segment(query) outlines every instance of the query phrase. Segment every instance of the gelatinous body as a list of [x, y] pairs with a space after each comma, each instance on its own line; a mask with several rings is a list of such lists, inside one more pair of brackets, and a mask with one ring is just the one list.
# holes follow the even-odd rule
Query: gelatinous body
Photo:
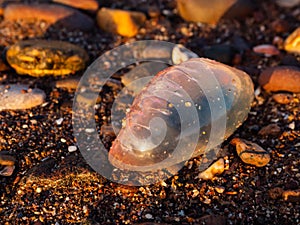
[[58, 41], [36, 40], [26, 40], [18, 43], [9, 47], [6, 53], [6, 58], [9, 64], [20, 74], [27, 74], [33, 76], [39, 77], [49, 75], [59, 76], [73, 73], [79, 70], [84, 69], [88, 60], [88, 56], [86, 52], [78, 46], [71, 44], [67, 42]]
[[249, 76], [244, 72], [212, 60], [201, 58], [196, 58], [168, 68], [158, 73], [135, 99], [127, 116], [125, 125], [120, 131], [109, 152], [109, 160], [115, 166], [122, 169], [145, 171], [167, 168], [204, 153], [220, 144], [240, 126], [247, 117], [253, 97], [253, 85]]

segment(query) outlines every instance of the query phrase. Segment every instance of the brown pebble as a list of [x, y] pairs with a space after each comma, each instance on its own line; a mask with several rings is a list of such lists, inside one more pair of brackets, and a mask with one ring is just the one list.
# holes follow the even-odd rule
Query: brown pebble
[[105, 8], [100, 8], [102, 9], [98, 11], [97, 16], [97, 22], [100, 28], [105, 31], [127, 37], [131, 37], [135, 36], [138, 32], [140, 26], [146, 21], [146, 15], [140, 12], [121, 10]]
[[284, 93], [279, 93], [275, 94], [271, 97], [275, 100], [274, 101], [280, 104], [288, 104], [293, 101], [293, 97], [294, 98], [292, 94]]
[[277, 19], [271, 23], [271, 26], [272, 30], [276, 32], [276, 33], [280, 33], [287, 32], [289, 28], [289, 23], [285, 20], [279, 18]]
[[99, 5], [97, 1], [95, 0], [53, 0], [53, 2], [59, 3], [70, 6], [76, 8], [89, 11], [94, 12], [98, 9]]
[[224, 160], [225, 159], [221, 158], [215, 162], [211, 165], [205, 170], [200, 173], [199, 172], [198, 178], [205, 180], [210, 180], [216, 176], [214, 175], [218, 175], [223, 173], [225, 168], [225, 165]]
[[68, 78], [56, 81], [55, 83], [55, 87], [60, 88], [67, 89], [69, 91], [76, 90], [80, 80], [80, 77], [71, 77], [73, 78]]
[[300, 200], [300, 189], [296, 189], [298, 190], [285, 190], [282, 194], [283, 199], [286, 201], [295, 202], [299, 202]]
[[245, 163], [256, 166], [257, 167], [262, 167], [268, 164], [270, 160], [270, 156], [267, 151], [266, 151], [260, 146], [256, 144], [249, 141], [238, 138], [234, 138], [230, 143], [236, 147], [236, 150], [238, 155], [244, 163]]
[[283, 190], [283, 189], [279, 187], [275, 187], [275, 188], [270, 189], [268, 192], [270, 198], [273, 199], [277, 199], [282, 196]]
[[9, 4], [4, 10], [4, 19], [9, 21], [24, 20], [32, 21], [33, 20], [43, 20], [47, 21], [51, 25], [55, 24], [59, 24], [64, 26], [70, 29], [80, 29], [85, 31], [89, 31], [94, 27], [94, 23], [92, 19], [88, 16], [75, 9], [63, 6], [52, 4], [42, 3], [40, 4]]
[[291, 66], [278, 66], [276, 67], [268, 68], [261, 73], [258, 80], [259, 83], [265, 90], [270, 91], [283, 91], [296, 92], [300, 92], [300, 69], [299, 67]]
[[270, 124], [266, 126], [263, 127], [258, 133], [259, 135], [264, 136], [277, 136], [281, 131], [280, 127], [277, 124], [273, 123], [275, 124]]

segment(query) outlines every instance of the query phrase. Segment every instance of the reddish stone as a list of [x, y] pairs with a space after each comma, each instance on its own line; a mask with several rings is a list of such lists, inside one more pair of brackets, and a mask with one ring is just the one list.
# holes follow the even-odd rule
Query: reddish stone
[[263, 71], [260, 76], [258, 81], [259, 83], [265, 90], [270, 91], [285, 91], [296, 92], [300, 92], [300, 68], [293, 66], [277, 66], [279, 67], [275, 67], [269, 68]]

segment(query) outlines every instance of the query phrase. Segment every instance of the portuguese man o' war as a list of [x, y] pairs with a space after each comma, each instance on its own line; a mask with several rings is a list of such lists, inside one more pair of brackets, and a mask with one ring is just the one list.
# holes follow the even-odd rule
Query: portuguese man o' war
[[129, 112], [126, 116], [125, 124], [120, 131], [109, 152], [109, 161], [115, 166], [121, 169], [140, 171], [148, 171], [168, 168], [205, 153], [219, 145], [235, 131], [247, 118], [253, 98], [253, 84], [249, 76], [245, 72], [215, 61], [203, 58], [194, 58], [163, 70], [155, 76], [149, 82], [135, 98]]

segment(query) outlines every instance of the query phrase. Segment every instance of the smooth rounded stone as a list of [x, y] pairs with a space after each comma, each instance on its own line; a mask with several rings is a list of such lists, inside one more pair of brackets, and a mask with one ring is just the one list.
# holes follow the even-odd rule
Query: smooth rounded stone
[[48, 76], [46, 75], [60, 76], [65, 75], [72, 74], [76, 72], [85, 68], [89, 58], [85, 50], [77, 46], [67, 42], [59, 41], [37, 40], [27, 40], [25, 41], [21, 41], [9, 47], [6, 52], [6, 58], [11, 67], [15, 69], [18, 74], [25, 74], [37, 77]]
[[270, 154], [260, 146], [254, 143], [239, 138], [235, 138], [231, 140], [230, 144], [231, 144], [236, 147], [236, 151], [241, 160], [245, 163], [256, 166], [257, 167], [262, 167], [266, 165], [270, 162]]
[[231, 6], [237, 2], [237, 0], [209, 0], [211, 1], [203, 0], [178, 0], [177, 3], [177, 7], [179, 14], [184, 20], [188, 21], [205, 23], [214, 25], [218, 23], [219, 20], [223, 15]]
[[286, 39], [284, 42], [284, 48], [287, 52], [296, 53], [300, 54], [300, 27], [299, 27], [291, 33]]
[[0, 176], [11, 176], [13, 174], [15, 167], [16, 158], [8, 153], [7, 151], [0, 151]]
[[275, 94], [271, 97], [275, 100], [274, 101], [280, 104], [288, 104], [293, 101], [294, 98], [292, 94], [284, 93], [278, 93], [276, 94]]
[[266, 126], [263, 127], [258, 133], [259, 135], [266, 136], [275, 136], [279, 135], [281, 131], [280, 127], [277, 124], [273, 123], [275, 124], [270, 124]]
[[180, 64], [170, 67], [156, 74], [134, 100], [125, 120], [125, 124], [120, 131], [109, 152], [109, 160], [117, 168], [138, 171], [150, 171], [168, 168], [186, 161], [193, 157], [208, 153], [230, 136], [243, 122], [247, 116], [254, 96], [253, 84], [250, 78], [245, 72], [215, 61], [204, 58], [193, 58]]
[[298, 5], [299, 7], [300, 3], [300, 0], [276, 0], [276, 2], [275, 0], [276, 4], [282, 7], [285, 7], [290, 8]]
[[98, 7], [99, 7], [99, 3], [95, 0], [51, 0], [54, 2], [62, 4], [76, 8], [93, 12], [97, 11]]
[[61, 80], [56, 81], [55, 83], [55, 87], [58, 88], [67, 89], [69, 91], [76, 90], [80, 80], [80, 77], [71, 77], [73, 78], [68, 78]]
[[75, 9], [67, 7], [54, 4], [40, 3], [42, 4], [10, 4], [6, 7], [5, 7], [3, 16], [5, 20], [15, 21], [16, 20], [26, 20], [30, 21], [35, 20], [45, 20], [51, 25], [57, 24], [65, 27], [68, 29], [79, 29], [85, 31], [89, 31], [94, 28], [94, 23], [92, 19], [88, 16]]
[[17, 110], [28, 109], [41, 105], [44, 101], [46, 96], [44, 92], [44, 91], [41, 90], [37, 88], [30, 89], [27, 85], [11, 84], [9, 85], [0, 85], [0, 111], [7, 110]]
[[122, 10], [116, 9], [102, 8], [98, 11], [97, 16], [97, 22], [100, 28], [105, 31], [111, 33], [118, 34], [122, 36], [128, 37], [132, 37], [136, 35], [138, 32], [139, 28], [143, 25], [146, 20], [146, 17], [144, 13], [133, 11]]
[[254, 12], [255, 8], [255, 3], [251, 0], [237, 0], [224, 14], [222, 18], [231, 19], [242, 19], [250, 15]]
[[276, 55], [279, 55], [280, 53], [280, 51], [273, 45], [265, 44], [261, 44], [263, 45], [258, 45], [253, 47], [253, 51], [256, 53], [264, 54], [267, 58], [268, 57]]
[[283, 191], [282, 196], [285, 201], [294, 202], [300, 202], [300, 189], [295, 189], [297, 190], [287, 190]]
[[278, 67], [273, 67], [265, 69], [260, 75], [258, 81], [260, 85], [261, 86], [267, 91], [283, 91], [296, 92], [300, 92], [300, 69], [299, 67], [291, 66], [276, 66]]
[[220, 62], [227, 64], [231, 64], [233, 61], [234, 57], [236, 53], [235, 49], [231, 46], [230, 45], [220, 44], [221, 45], [216, 45], [205, 47], [204, 48], [204, 56], [208, 58], [213, 59]]
[[199, 174], [197, 177], [203, 180], [209, 180], [213, 179], [216, 175], [219, 175], [223, 173], [225, 168], [225, 163], [223, 158], [221, 158], [215, 162], [211, 165], [205, 170], [200, 173]]

